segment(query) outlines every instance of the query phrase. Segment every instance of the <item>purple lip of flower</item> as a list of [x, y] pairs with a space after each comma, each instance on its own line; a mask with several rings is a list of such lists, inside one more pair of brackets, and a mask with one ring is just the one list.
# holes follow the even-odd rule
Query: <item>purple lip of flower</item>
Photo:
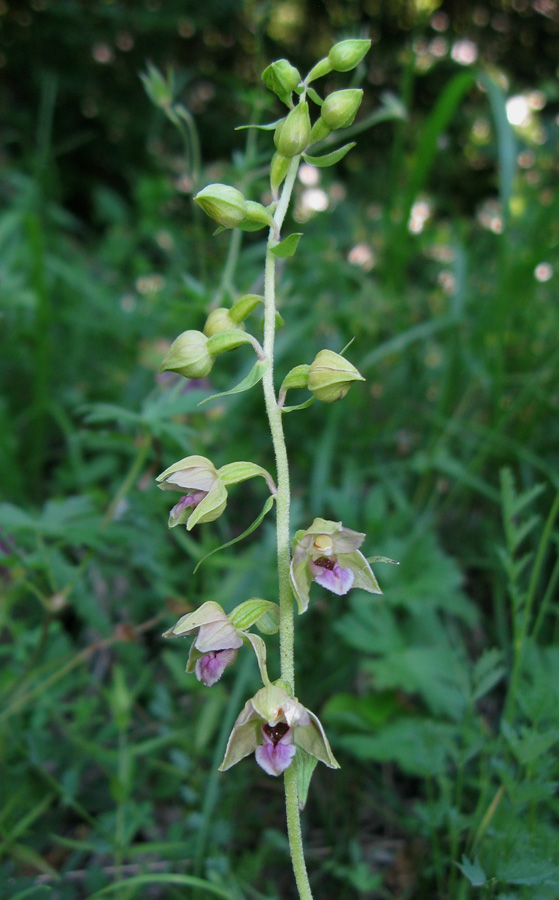
[[255, 757], [257, 762], [266, 773], [273, 776], [279, 776], [289, 767], [297, 750], [293, 743], [293, 730], [284, 722], [279, 722], [272, 726], [266, 723], [262, 728], [262, 735], [264, 739], [264, 743], [258, 746], [255, 751]]
[[197, 679], [207, 686], [212, 686], [220, 679], [225, 669], [235, 662], [237, 655], [237, 650], [231, 649], [216, 651], [211, 651], [198, 659], [195, 665], [195, 675]]
[[314, 581], [328, 590], [340, 596], [348, 593], [352, 586], [355, 578], [354, 573], [349, 569], [340, 567], [335, 557], [327, 557], [323, 556], [315, 560], [309, 560], [310, 571]]
[[195, 508], [207, 496], [207, 492], [203, 491], [192, 491], [191, 493], [187, 494], [180, 499], [170, 511], [170, 517], [173, 519], [177, 519], [185, 508], [191, 507]]

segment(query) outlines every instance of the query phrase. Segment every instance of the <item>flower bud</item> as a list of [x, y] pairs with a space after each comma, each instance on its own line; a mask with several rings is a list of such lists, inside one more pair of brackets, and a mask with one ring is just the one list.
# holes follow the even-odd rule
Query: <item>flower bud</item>
[[226, 308], [216, 308], [209, 314], [203, 330], [204, 334], [209, 338], [220, 332], [238, 329], [244, 331], [245, 327], [243, 323], [234, 320], [231, 315], [231, 311]]
[[309, 143], [311, 128], [308, 103], [303, 101], [297, 105], [278, 126], [274, 135], [274, 143], [279, 153], [286, 158], [291, 158], [303, 152]]
[[245, 218], [247, 202], [240, 191], [229, 185], [216, 183], [208, 185], [193, 198], [201, 207], [205, 213], [225, 228], [231, 228], [238, 227]]
[[365, 380], [354, 366], [342, 356], [330, 350], [323, 350], [318, 353], [310, 367], [308, 378], [308, 388], [314, 395], [316, 399], [325, 402], [334, 402], [345, 397], [354, 381], [361, 381]]
[[262, 75], [262, 79], [268, 88], [278, 96], [282, 101], [291, 105], [290, 96], [302, 79], [297, 69], [290, 64], [287, 59], [281, 59], [274, 62], [265, 69]]
[[179, 335], [171, 345], [160, 367], [160, 372], [173, 371], [188, 378], [204, 378], [209, 374], [213, 366], [214, 358], [208, 348], [208, 338], [201, 332], [194, 330], [188, 330]]
[[321, 109], [321, 120], [329, 129], [334, 130], [349, 127], [353, 122], [362, 100], [363, 91], [360, 89], [348, 89], [334, 92], [326, 98]]
[[328, 60], [335, 71], [342, 72], [346, 72], [355, 68], [362, 60], [370, 48], [371, 44], [371, 40], [359, 39], [350, 39], [339, 42], [332, 47], [328, 55]]
[[148, 73], [139, 74], [145, 89], [151, 101], [158, 107], [164, 110], [169, 110], [172, 105], [173, 97], [173, 77], [172, 70], [169, 70], [166, 80], [157, 67], [150, 62], [147, 63]]

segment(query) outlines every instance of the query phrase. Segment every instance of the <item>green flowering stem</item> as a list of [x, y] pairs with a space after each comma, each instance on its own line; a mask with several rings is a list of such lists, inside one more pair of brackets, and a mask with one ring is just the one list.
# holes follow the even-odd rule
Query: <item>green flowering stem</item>
[[[280, 622], [279, 630], [280, 644], [281, 679], [288, 684], [293, 695], [295, 691], [294, 654], [294, 618], [293, 595], [290, 580], [290, 485], [288, 460], [283, 429], [282, 412], [277, 400], [274, 387], [274, 349], [276, 316], [275, 293], [275, 270], [276, 258], [271, 249], [279, 239], [281, 229], [291, 197], [301, 157], [296, 155], [291, 161], [274, 216], [274, 226], [270, 230], [266, 256], [264, 304], [265, 310], [264, 333], [264, 351], [268, 365], [263, 377], [263, 385], [265, 404], [270, 427], [277, 469], [276, 519]], [[298, 889], [301, 900], [313, 900], [305, 863], [302, 841], [295, 768], [291, 765], [284, 774], [287, 825], [291, 859]]]

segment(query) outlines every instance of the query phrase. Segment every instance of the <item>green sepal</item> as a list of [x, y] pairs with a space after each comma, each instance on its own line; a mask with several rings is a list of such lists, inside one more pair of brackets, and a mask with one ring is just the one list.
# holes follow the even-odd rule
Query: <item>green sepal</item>
[[307, 88], [307, 94], [313, 102], [319, 106], [323, 106], [322, 105], [324, 101], [312, 87]]
[[232, 320], [237, 323], [241, 323], [258, 305], [264, 302], [264, 298], [262, 295], [252, 294], [245, 294], [240, 297], [234, 302], [229, 314]]
[[271, 123], [263, 124], [265, 125], [258, 124], [254, 124], [250, 123], [245, 125], [238, 126], [233, 130], [244, 130], [253, 128], [258, 130], [267, 131], [271, 131], [275, 130], [280, 122], [283, 121], [283, 117]]
[[273, 484], [272, 478], [266, 470], [257, 464], [247, 461], [238, 461], [232, 463], [226, 464], [217, 471], [218, 479], [225, 485], [236, 484], [258, 476], [262, 477], [266, 480], [268, 484]]
[[295, 756], [292, 764], [294, 767], [296, 774], [297, 793], [299, 810], [303, 810], [306, 804], [310, 782], [318, 761], [315, 757], [310, 756], [307, 752], [300, 747], [297, 747]]
[[254, 532], [261, 523], [267, 514], [271, 509], [275, 499], [275, 495], [270, 495], [267, 499], [261, 512], [255, 520], [242, 534], [212, 550], [201, 559], [197, 564], [194, 570], [194, 575], [203, 562], [205, 562], [212, 555], [244, 539]]
[[267, 360], [257, 360], [248, 374], [236, 386], [229, 390], [212, 395], [199, 402], [198, 406], [202, 405], [212, 400], [223, 397], [246, 391], [258, 384], [262, 378], [267, 366]]
[[383, 556], [372, 556], [367, 558], [367, 562], [371, 564], [379, 562], [391, 564], [396, 565], [400, 565], [399, 561]]
[[277, 258], [287, 258], [293, 256], [296, 251], [299, 241], [303, 233], [292, 233], [278, 243], [274, 244], [270, 244], [270, 250]]
[[281, 409], [282, 414], [290, 413], [291, 412], [304, 409], [309, 407], [315, 402], [315, 398], [311, 397], [306, 401], [302, 403], [295, 405], [283, 407]]
[[207, 339], [206, 349], [212, 357], [228, 351], [237, 348], [243, 344], [250, 344], [254, 346], [254, 338], [250, 335], [237, 329], [232, 329], [219, 332]]
[[294, 738], [294, 742], [311, 756], [320, 761], [330, 768], [341, 768], [333, 754], [323, 727], [319, 719], [314, 713], [307, 709], [311, 723], [306, 726], [299, 726], [295, 729]]
[[253, 633], [249, 633], [245, 632], [242, 636], [244, 643], [249, 645], [253, 650], [255, 654], [259, 668], [260, 673], [264, 686], [270, 686], [270, 681], [267, 669], [267, 650], [265, 642], [260, 636]]
[[307, 164], [321, 168], [332, 166], [344, 158], [347, 153], [356, 145], [356, 142], [351, 142], [325, 155], [316, 157], [303, 153], [302, 156]]
[[[238, 630], [245, 631], [255, 625], [266, 634], [275, 634], [279, 629], [279, 606], [275, 603], [259, 598], [252, 598], [238, 605], [229, 615], [229, 619]], [[272, 631], [267, 627], [269, 619], [275, 622], [275, 627]], [[260, 626], [260, 620], [266, 618], [264, 630]]]

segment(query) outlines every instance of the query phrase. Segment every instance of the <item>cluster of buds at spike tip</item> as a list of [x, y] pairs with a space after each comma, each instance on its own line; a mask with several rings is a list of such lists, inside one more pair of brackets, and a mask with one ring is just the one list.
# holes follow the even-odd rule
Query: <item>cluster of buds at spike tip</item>
[[294, 539], [293, 557], [291, 563], [291, 582], [300, 613], [305, 612], [308, 606], [311, 585], [313, 581], [335, 594], [344, 595], [352, 588], [359, 588], [371, 593], [378, 594], [382, 592], [367, 560], [358, 549], [365, 539], [365, 535], [346, 528], [339, 522], [316, 518], [308, 530], [297, 532]]
[[170, 528], [184, 524], [189, 531], [197, 524], [212, 522], [221, 516], [226, 507], [228, 497], [227, 486], [259, 476], [265, 479], [272, 494], [276, 492], [273, 480], [267, 471], [256, 464], [246, 461], [240, 461], [224, 465], [218, 470], [209, 459], [197, 455], [184, 458], [169, 467], [156, 478], [160, 490], [171, 490], [183, 492], [184, 496], [170, 510], [168, 523]]
[[251, 646], [256, 655], [264, 682], [269, 684], [266, 667], [266, 651], [264, 642], [259, 636], [249, 632], [248, 628], [255, 624], [265, 633], [272, 633], [277, 630], [278, 613], [277, 605], [258, 598], [253, 598], [241, 604], [228, 616], [220, 605], [213, 601], [207, 601], [196, 611], [186, 614], [171, 628], [164, 633], [162, 637], [187, 637], [194, 634], [195, 638], [191, 646], [186, 671], [195, 673], [196, 678], [207, 686], [212, 686], [220, 679], [225, 669], [230, 667], [236, 660], [238, 651], [244, 644]]
[[261, 204], [246, 199], [240, 190], [228, 185], [216, 183], [209, 185], [197, 193], [194, 199], [208, 216], [213, 219], [223, 228], [229, 229], [239, 227], [245, 230], [257, 230], [264, 227], [273, 225], [273, 217], [272, 212]]
[[278, 777], [291, 765], [299, 748], [310, 756], [331, 768], [339, 768], [319, 719], [281, 686], [273, 684], [260, 689], [245, 705], [234, 724], [219, 771], [224, 771], [254, 752], [256, 761], [267, 774]]

